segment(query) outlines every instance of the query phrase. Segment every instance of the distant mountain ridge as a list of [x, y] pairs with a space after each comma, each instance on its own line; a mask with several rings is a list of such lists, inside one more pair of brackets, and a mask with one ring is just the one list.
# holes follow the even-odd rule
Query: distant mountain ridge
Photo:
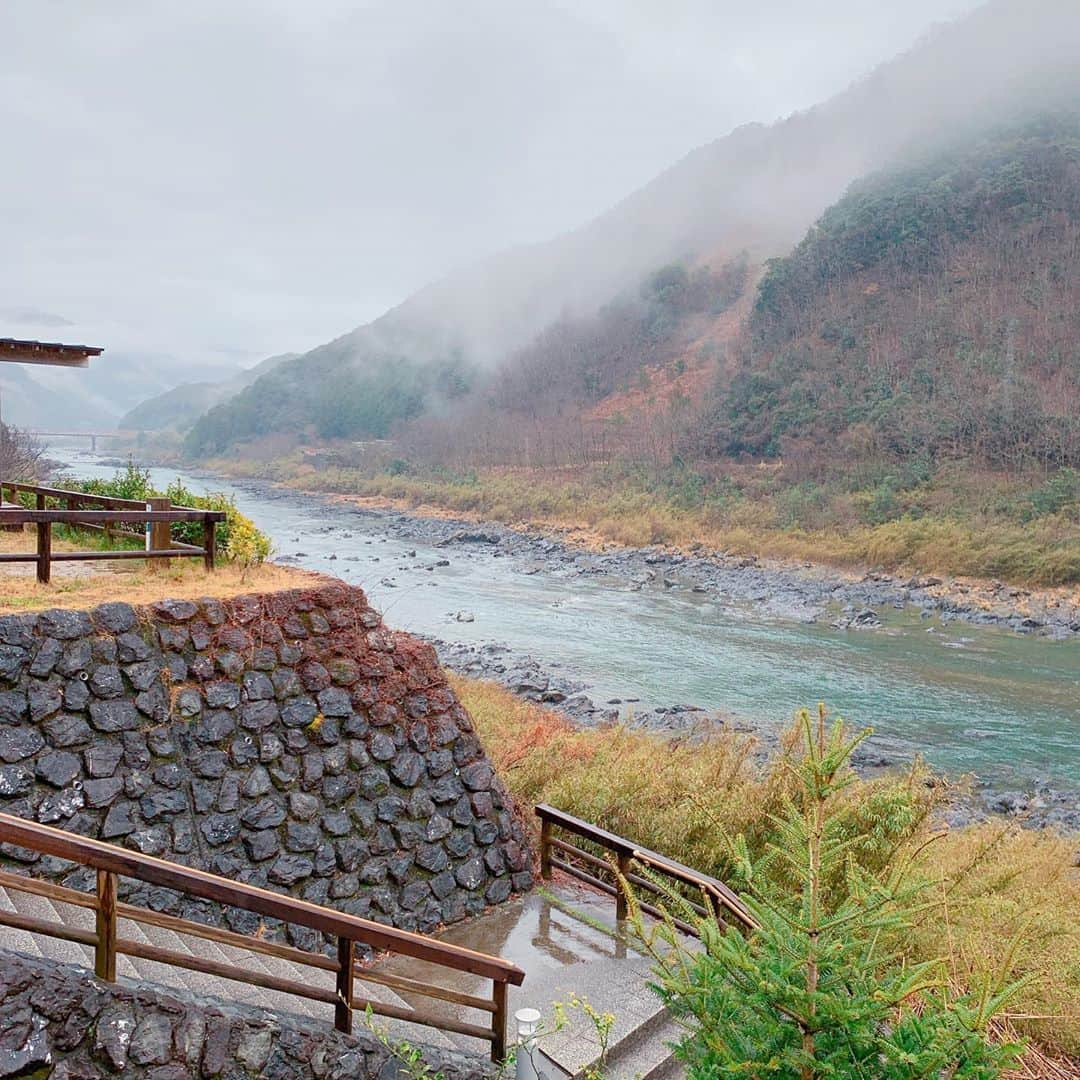
[[122, 416], [117, 423], [118, 429], [138, 432], [167, 431], [185, 432], [199, 417], [215, 405], [237, 394], [257, 379], [279, 365], [296, 357], [297, 353], [283, 353], [272, 356], [226, 380], [183, 383], [142, 402]]
[[932, 31], [911, 49], [824, 104], [770, 126], [748, 125], [695, 151], [591, 223], [544, 244], [509, 251], [423, 289], [375, 321], [281, 365], [205, 415], [192, 427], [185, 446], [192, 455], [206, 455], [268, 433], [364, 438], [381, 435], [467, 392], [482, 374], [564, 314], [588, 314], [666, 263], [689, 262], [704, 252], [748, 252], [755, 261], [784, 253], [852, 180], [884, 164], [914, 143], [948, 140], [972, 125], [1075, 99], [1080, 91], [1080, 5], [1062, 0], [992, 0], [966, 18]]

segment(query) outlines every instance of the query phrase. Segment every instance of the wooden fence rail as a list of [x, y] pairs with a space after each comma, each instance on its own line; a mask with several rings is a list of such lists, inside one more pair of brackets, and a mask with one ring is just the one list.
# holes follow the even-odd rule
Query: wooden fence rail
[[[745, 931], [755, 929], [758, 923], [737, 894], [721, 881], [684, 865], [546, 804], [540, 804], [534, 811], [541, 821], [541, 874], [549, 880], [553, 869], [558, 869], [616, 898], [616, 918], [621, 921], [628, 916], [628, 900], [619, 878], [663, 901], [665, 892], [649, 877], [642, 874], [639, 869], [645, 866], [651, 874], [665, 878], [676, 886], [685, 903], [701, 917], [714, 916], [722, 927], [731, 921]], [[554, 835], [556, 829], [569, 833], [589, 843], [595, 850], [591, 851]], [[662, 918], [666, 912], [655, 903], [639, 899], [641, 910]], [[685, 932], [696, 936], [697, 930], [690, 922], [674, 917], [675, 924]], [[605, 850], [614, 856], [614, 866], [601, 854]]]
[[[145, 559], [156, 560], [183, 557], [202, 557], [207, 571], [213, 571], [216, 558], [216, 525], [225, 520], [224, 512], [172, 506], [167, 498], [153, 498], [143, 501], [121, 499], [44, 486], [0, 481], [0, 528], [31, 524], [36, 527], [37, 543], [35, 552], [0, 553], [0, 563], [34, 562], [37, 567], [37, 581], [47, 584], [51, 579], [51, 563], [74, 561]], [[57, 523], [80, 529], [89, 529], [133, 539], [141, 537], [137, 530], [117, 528], [124, 525], [138, 525], [148, 532], [146, 550], [127, 549], [99, 551], [53, 552], [51, 527]], [[201, 546], [172, 542], [169, 525], [174, 522], [202, 523], [203, 541]], [[35, 509], [3, 503], [4, 490], [34, 496]], [[49, 500], [64, 503], [64, 508], [48, 508]]]
[[[93, 931], [0, 910], [0, 925], [77, 942], [94, 948], [96, 976], [114, 982], [118, 954], [150, 960], [334, 1005], [334, 1027], [350, 1033], [353, 1011], [370, 1009], [375, 1014], [475, 1037], [490, 1042], [492, 1061], [503, 1062], [507, 1052], [507, 988], [523, 982], [525, 972], [513, 963], [415, 933], [408, 932], [263, 889], [19, 818], [0, 813], [0, 842], [71, 861], [96, 870], [96, 893], [82, 892], [12, 872], [0, 871], [0, 885], [95, 911], [95, 927]], [[118, 902], [118, 877], [130, 878], [321, 932], [338, 940], [335, 957]], [[268, 974], [119, 937], [117, 919], [136, 921], [335, 974], [335, 989]], [[464, 994], [441, 986], [360, 966], [356, 958], [356, 945], [408, 957], [491, 980], [491, 997]], [[371, 1000], [357, 993], [357, 980], [411, 992], [483, 1013], [487, 1021], [464, 1020]]]

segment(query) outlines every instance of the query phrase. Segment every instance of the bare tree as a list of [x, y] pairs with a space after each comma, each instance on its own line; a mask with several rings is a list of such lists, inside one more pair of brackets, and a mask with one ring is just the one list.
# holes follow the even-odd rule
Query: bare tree
[[0, 480], [25, 483], [35, 483], [40, 480], [43, 468], [44, 446], [33, 436], [27, 432], [0, 422]]

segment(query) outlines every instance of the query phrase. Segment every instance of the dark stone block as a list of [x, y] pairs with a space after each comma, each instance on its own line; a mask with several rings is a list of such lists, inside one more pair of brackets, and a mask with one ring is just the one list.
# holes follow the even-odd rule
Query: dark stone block
[[475, 820], [470, 800], [467, 795], [462, 795], [455, 803], [450, 815], [452, 822], [457, 825], [465, 827], [471, 826]]
[[110, 805], [120, 794], [123, 788], [122, 778], [113, 776], [101, 779], [91, 779], [83, 782], [83, 792], [88, 806], [94, 808], [101, 808]]
[[275, 699], [275, 692], [273, 684], [269, 677], [264, 673], [259, 671], [247, 671], [243, 677], [243, 692], [248, 701], [268, 701]]
[[426, 842], [433, 843], [443, 839], [451, 834], [453, 827], [451, 821], [440, 814], [436, 814], [429, 819], [425, 826], [424, 835]]
[[294, 791], [289, 793], [289, 813], [293, 818], [303, 821], [313, 820], [319, 812], [320, 804], [318, 799], [314, 796], [303, 792]]
[[130, 630], [135, 624], [136, 619], [133, 607], [127, 603], [119, 602], [108, 602], [93, 609], [90, 614], [93, 622], [98, 628], [114, 635], [122, 634]]
[[455, 829], [445, 841], [446, 850], [455, 858], [461, 858], [471, 853], [474, 849], [473, 839], [471, 830], [461, 829]]
[[405, 750], [396, 755], [390, 768], [391, 775], [402, 787], [413, 788], [419, 783], [424, 774], [424, 760], [419, 753], [409, 750]]
[[160, 680], [161, 664], [153, 659], [129, 664], [124, 669], [133, 687], [139, 691], [147, 690]]
[[85, 637], [92, 633], [93, 627], [89, 616], [86, 612], [74, 610], [51, 609], [40, 613], [38, 617], [38, 628], [43, 636], [67, 640]]
[[417, 849], [415, 859], [418, 866], [432, 873], [438, 873], [446, 870], [449, 865], [449, 859], [446, 852], [442, 846], [435, 844], [421, 844]]
[[240, 676], [244, 669], [244, 661], [242, 656], [236, 652], [228, 649], [224, 649], [216, 653], [214, 660], [218, 669], [223, 675], [230, 677]]
[[28, 669], [30, 675], [44, 678], [51, 674], [63, 654], [63, 646], [58, 640], [51, 638], [45, 638], [41, 642]]
[[193, 753], [189, 759], [192, 770], [196, 775], [208, 779], [220, 779], [228, 769], [229, 760], [227, 754], [219, 750], [201, 750]]
[[147, 690], [137, 695], [135, 699], [135, 704], [138, 711], [158, 723], [164, 722], [168, 718], [169, 700], [162, 683], [157, 682]]
[[11, 727], [5, 726], [0, 728], [0, 760], [9, 764], [21, 761], [36, 754], [45, 747], [45, 742], [41, 735], [36, 729], [27, 727]]
[[190, 642], [190, 634], [185, 626], [159, 626], [158, 631], [158, 636], [162, 650], [170, 652], [182, 652]]
[[317, 825], [308, 823], [289, 821], [286, 827], [285, 845], [288, 850], [294, 852], [310, 852], [315, 850], [321, 841], [321, 833]]
[[328, 776], [323, 779], [322, 786], [322, 794], [325, 801], [331, 806], [337, 806], [345, 802], [357, 791], [357, 778], [350, 774], [336, 776]]
[[306, 690], [311, 693], [317, 693], [329, 687], [332, 681], [329, 672], [322, 664], [315, 662], [306, 662], [300, 669], [300, 678]]
[[492, 767], [486, 762], [481, 761], [467, 766], [461, 770], [460, 778], [465, 787], [471, 791], [485, 791], [490, 789], [494, 774]]
[[359, 837], [354, 836], [341, 839], [335, 843], [335, 850], [339, 867], [346, 872], [357, 872], [368, 859], [370, 852], [367, 843]]
[[226, 680], [217, 680], [206, 685], [205, 689], [206, 703], [211, 709], [235, 709], [241, 704], [241, 689], [236, 683]]
[[243, 841], [246, 850], [252, 861], [261, 862], [279, 853], [280, 845], [276, 832], [272, 828], [251, 833], [245, 834]]
[[32, 684], [29, 689], [28, 694], [29, 715], [31, 723], [39, 723], [46, 718], [60, 711], [63, 705], [63, 696], [61, 686], [53, 684]]
[[5, 680], [12, 683], [16, 682], [21, 678], [29, 660], [29, 653], [25, 648], [3, 644], [0, 644], [0, 680]]
[[270, 646], [262, 646], [254, 650], [251, 659], [251, 666], [255, 671], [264, 672], [273, 672], [278, 665], [277, 654], [274, 648]]
[[253, 829], [273, 828], [281, 824], [285, 819], [286, 815], [284, 805], [275, 798], [264, 798], [246, 809], [241, 815], [241, 819], [246, 826]]
[[123, 664], [128, 664], [148, 660], [154, 651], [139, 633], [129, 631], [119, 635], [116, 640], [118, 661]]
[[55, 788], [63, 788], [72, 783], [81, 776], [82, 768], [79, 756], [67, 751], [52, 751], [40, 756], [36, 763], [36, 772], [38, 777]]
[[275, 725], [279, 719], [279, 712], [277, 704], [271, 700], [261, 700], [247, 703], [242, 707], [240, 725], [247, 729], [257, 731], [267, 730]]
[[348, 814], [341, 810], [329, 810], [322, 815], [321, 823], [323, 828], [329, 835], [337, 837], [348, 835], [352, 830], [352, 822]]
[[200, 611], [193, 602], [187, 600], [165, 599], [155, 602], [152, 606], [155, 613], [160, 619], [168, 623], [182, 623], [192, 620]]
[[186, 687], [180, 691], [175, 700], [175, 706], [177, 714], [186, 720], [194, 719], [200, 716], [202, 712], [202, 696], [196, 688]]
[[58, 748], [66, 748], [85, 745], [91, 741], [92, 733], [86, 721], [81, 717], [69, 714], [60, 714], [45, 721], [42, 727], [51, 745]]
[[235, 814], [214, 813], [204, 817], [200, 823], [200, 829], [207, 843], [213, 846], [221, 846], [234, 840], [240, 835], [240, 823]]
[[431, 890], [439, 900], [443, 900], [453, 892], [457, 886], [453, 873], [449, 870], [445, 870], [430, 879], [429, 883]]
[[485, 898], [489, 904], [498, 904], [503, 902], [509, 898], [511, 891], [511, 884], [510, 879], [504, 876], [496, 879], [489, 885], [485, 893]]
[[251, 770], [242, 785], [242, 792], [245, 797], [256, 798], [266, 795], [272, 790], [272, 784], [270, 776], [266, 769], [260, 765]]
[[379, 799], [376, 804], [376, 813], [377, 819], [391, 824], [403, 817], [406, 811], [406, 802], [396, 795], [390, 795]]
[[116, 664], [98, 664], [90, 677], [90, 687], [98, 698], [119, 698], [124, 691], [124, 680], [119, 668]]
[[130, 834], [136, 830], [137, 826], [134, 816], [134, 804], [126, 801], [112, 805], [106, 815], [101, 828], [101, 839], [106, 840]]
[[200, 743], [206, 744], [219, 743], [236, 731], [236, 722], [233, 714], [225, 710], [215, 710], [203, 714], [199, 722], [193, 726], [192, 733], [195, 740]]
[[397, 748], [392, 737], [384, 732], [377, 732], [371, 738], [369, 744], [369, 752], [376, 761], [388, 761], [396, 755]]
[[417, 881], [407, 884], [401, 891], [400, 905], [407, 910], [414, 910], [431, 897], [431, 890], [427, 881]]
[[454, 767], [452, 752], [445, 750], [438, 750], [426, 754], [425, 759], [429, 775], [436, 779], [444, 776], [452, 771]]
[[278, 858], [270, 869], [268, 877], [271, 882], [280, 885], [291, 886], [311, 876], [314, 869], [314, 865], [311, 859], [303, 856], [295, 855], [285, 855]]
[[230, 813], [238, 809], [240, 802], [240, 776], [235, 773], [230, 773], [223, 778], [220, 786], [216, 806], [219, 811], [226, 813]]
[[492, 844], [498, 839], [499, 833], [498, 827], [491, 821], [485, 819], [476, 821], [473, 827], [474, 835], [478, 844], [485, 846]]
[[90, 721], [94, 728], [102, 732], [108, 733], [133, 730], [139, 727], [139, 718], [135, 706], [129, 700], [122, 699], [118, 700], [95, 701], [90, 704]]
[[112, 776], [116, 769], [123, 755], [122, 747], [114, 743], [100, 742], [87, 748], [84, 752], [84, 759], [89, 776], [95, 778]]
[[76, 711], [81, 711], [85, 709], [89, 701], [90, 693], [87, 683], [79, 679], [72, 679], [65, 683], [63, 690], [64, 707], [69, 710]]
[[306, 727], [312, 723], [318, 714], [318, 708], [316, 703], [313, 699], [305, 697], [288, 699], [281, 707], [280, 714], [282, 722], [286, 727], [297, 728]]
[[0, 724], [17, 724], [28, 713], [28, 700], [25, 690], [17, 689], [0, 692]]
[[[32, 770], [22, 765], [11, 764], [0, 766], [0, 797], [8, 799], [27, 795], [34, 789], [34, 774]], [[11, 807], [4, 807], [5, 812], [14, 812]]]

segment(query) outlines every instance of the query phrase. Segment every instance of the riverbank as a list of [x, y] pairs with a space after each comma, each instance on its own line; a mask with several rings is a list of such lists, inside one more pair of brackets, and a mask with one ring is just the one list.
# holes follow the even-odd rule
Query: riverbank
[[[863, 772], [899, 767], [921, 753], [943, 774], [976, 776], [980, 814], [993, 808], [1016, 813], [1032, 808], [1047, 823], [1080, 810], [1080, 799], [1058, 789], [1073, 788], [1080, 763], [1075, 687], [1080, 681], [1080, 655], [1075, 640], [1053, 642], [1043, 627], [1010, 632], [1000, 616], [973, 626], [971, 612], [950, 613], [939, 597], [924, 608], [900, 602], [887, 582], [800, 565], [780, 566], [726, 557], [722, 567], [696, 556], [652, 548], [631, 551], [582, 542], [570, 534], [474, 524], [458, 516], [421, 517], [326, 495], [303, 495], [289, 488], [187, 476], [192, 489], [221, 485], [273, 536], [279, 557], [296, 566], [336, 575], [362, 587], [393, 624], [442, 642], [447, 666], [515, 684], [521, 697], [559, 706], [586, 729], [612, 721], [678, 737], [714, 716], [730, 728], [755, 731], [767, 745], [799, 706], [825, 700], [854, 723], [875, 727]], [[72, 461], [94, 473], [108, 475], [108, 465]]]
[[312, 450], [264, 462], [217, 460], [210, 465], [231, 476], [272, 480], [303, 490], [387, 499], [404, 508], [426, 512], [429, 508], [506, 524], [528, 521], [543, 527], [591, 535], [599, 542], [634, 547], [664, 545], [691, 551], [696, 545], [736, 555], [817, 562], [834, 568], [887, 570], [900, 576], [927, 575], [1001, 581], [1022, 588], [1060, 588], [1080, 599], [1080, 475], [1069, 469], [1054, 477], [1015, 477], [943, 467], [934, 476], [908, 487], [891, 475], [870, 488], [799, 481], [777, 464], [733, 465], [717, 475], [704, 475], [682, 466], [651, 470], [625, 462], [602, 467], [490, 469], [465, 473], [415, 467], [400, 461], [367, 466], [351, 464], [348, 452]]
[[1080, 590], [1072, 588], [1021, 588], [1001, 582], [919, 575], [895, 575], [880, 571], [849, 571], [814, 562], [771, 559], [712, 550], [699, 543], [687, 549], [672, 545], [626, 546], [581, 528], [524, 522], [507, 524], [428, 505], [412, 506], [391, 498], [323, 493], [249, 478], [241, 484], [265, 496], [277, 491], [296, 497], [340, 504], [383, 518], [394, 534], [441, 545], [486, 544], [505, 554], [534, 560], [537, 572], [551, 572], [571, 565], [577, 574], [622, 578], [632, 589], [660, 580], [667, 588], [683, 588], [758, 603], [775, 616], [813, 622], [829, 617], [835, 628], [856, 631], [881, 627], [880, 609], [911, 606], [923, 612], [936, 613], [946, 622], [956, 620], [1064, 640], [1080, 636]]

